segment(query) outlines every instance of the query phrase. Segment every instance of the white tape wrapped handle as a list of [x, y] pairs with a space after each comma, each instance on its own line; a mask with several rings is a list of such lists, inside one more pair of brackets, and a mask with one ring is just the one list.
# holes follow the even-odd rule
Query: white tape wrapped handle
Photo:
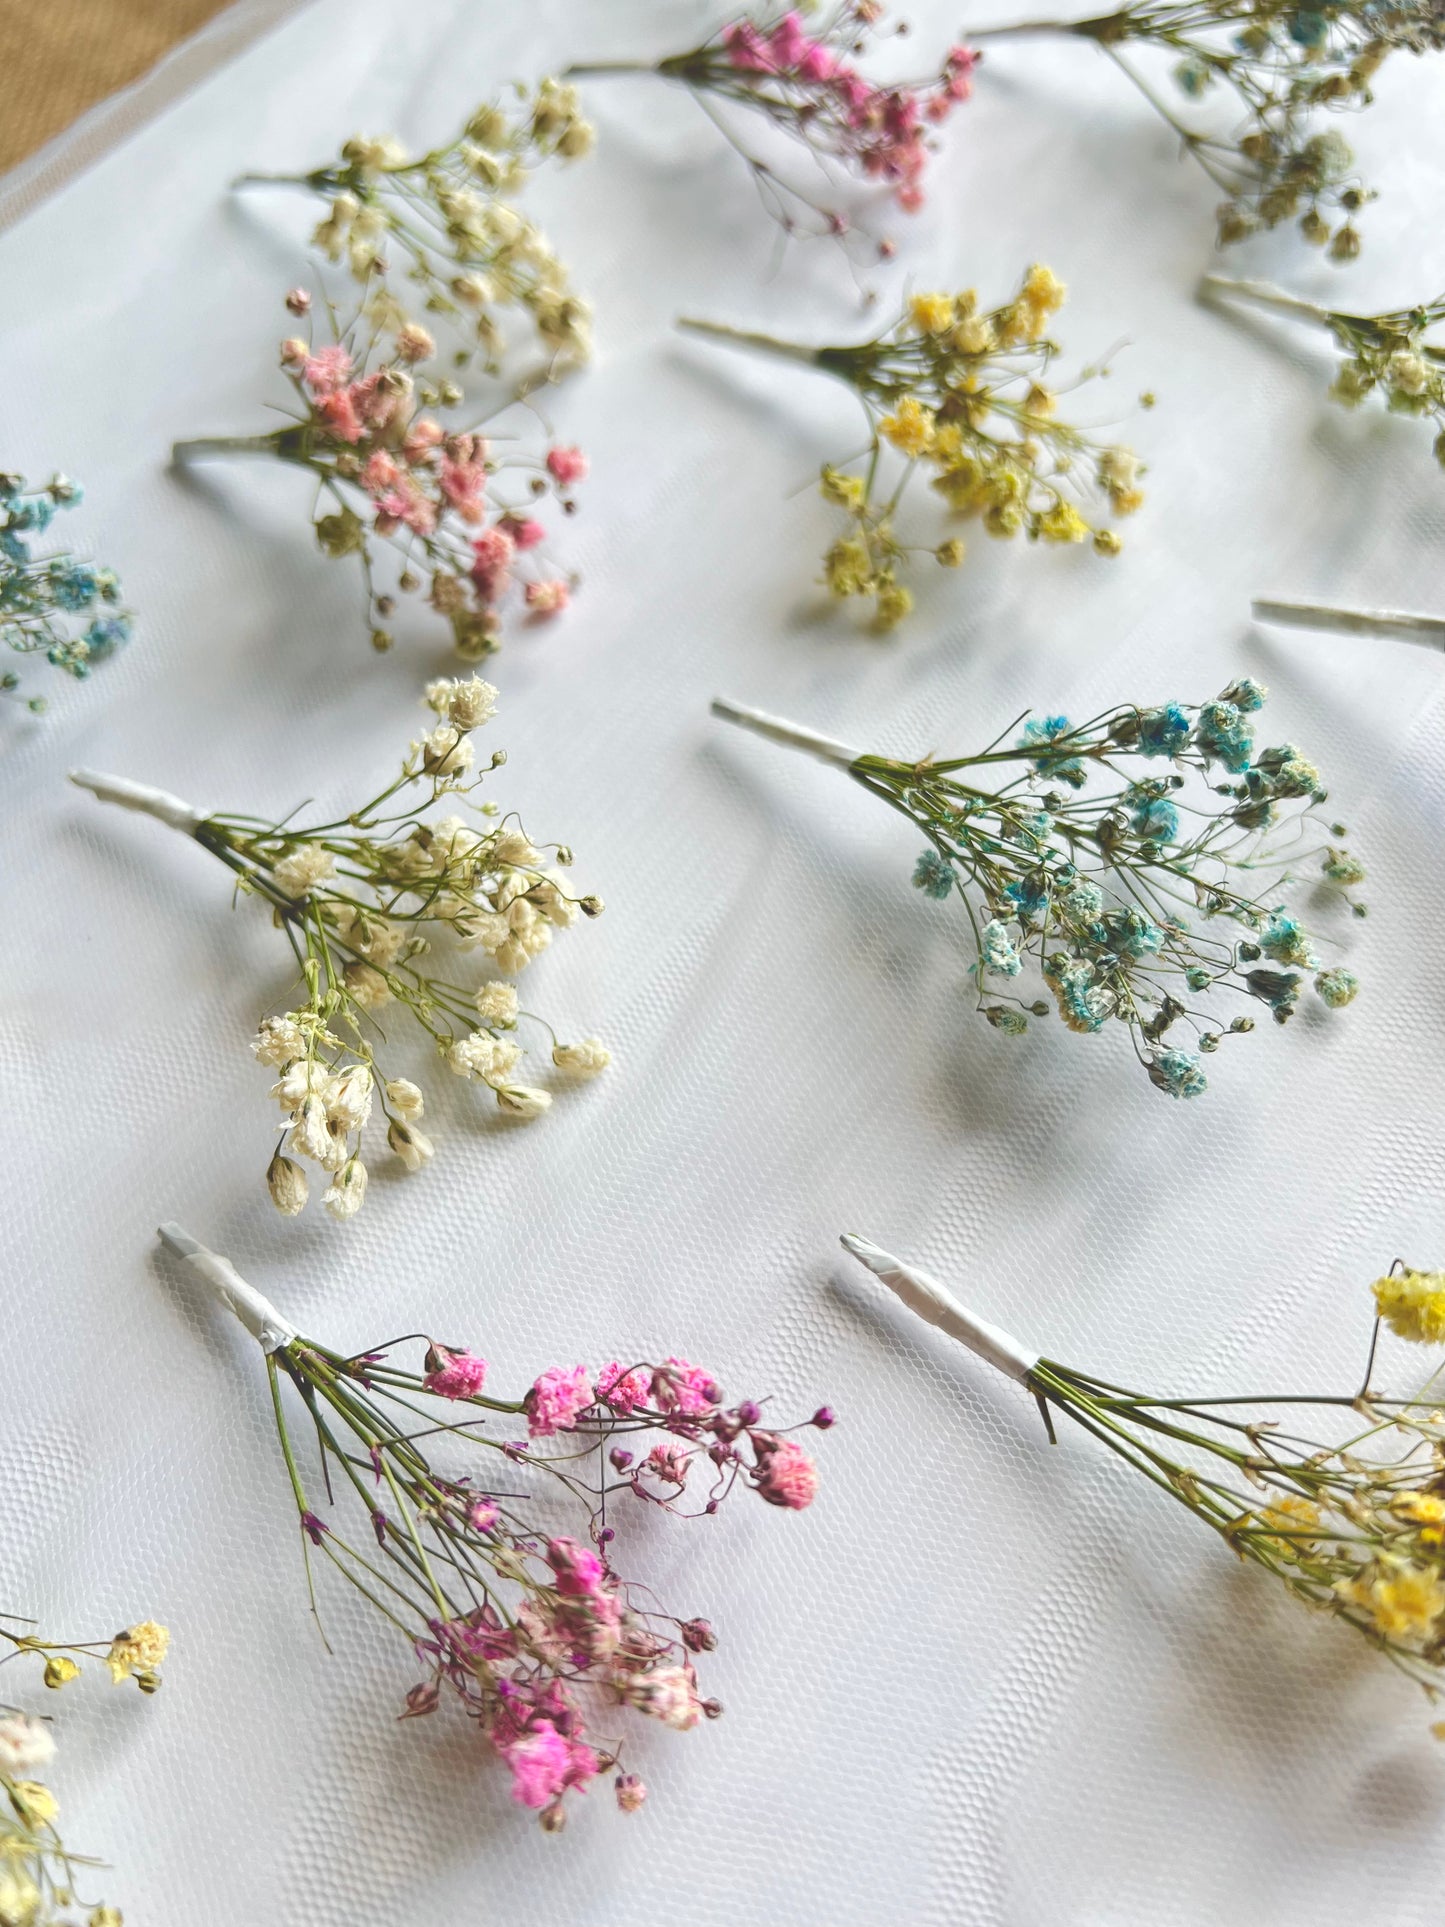
[[193, 835], [206, 820], [208, 813], [197, 809], [172, 793], [138, 782], [82, 768], [70, 771], [70, 780], [79, 787], [89, 790], [100, 800], [152, 816], [185, 834]]
[[719, 697], [712, 700], [710, 708], [713, 715], [782, 745], [799, 750], [832, 765], [847, 768], [860, 759], [865, 752], [766, 712]]
[[163, 1245], [187, 1264], [205, 1283], [211, 1293], [239, 1320], [269, 1355], [300, 1336], [296, 1328], [258, 1291], [242, 1279], [228, 1260], [206, 1247], [176, 1223], [169, 1222], [158, 1227], [158, 1235]]
[[966, 1310], [938, 1281], [900, 1260], [859, 1234], [845, 1233], [839, 1239], [845, 1249], [869, 1269], [918, 1316], [953, 1337], [1006, 1376], [1026, 1384], [1041, 1355], [1026, 1348], [1006, 1332]]

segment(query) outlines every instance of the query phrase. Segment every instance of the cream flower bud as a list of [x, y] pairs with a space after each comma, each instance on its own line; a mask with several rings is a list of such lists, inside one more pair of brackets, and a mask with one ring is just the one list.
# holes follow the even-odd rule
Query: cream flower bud
[[327, 1096], [328, 1115], [332, 1124], [351, 1130], [360, 1129], [370, 1116], [372, 1105], [372, 1073], [365, 1064], [356, 1063], [349, 1066], [335, 1079]]
[[47, 1766], [54, 1756], [55, 1744], [49, 1726], [44, 1722], [16, 1711], [0, 1719], [0, 1773], [12, 1778]]
[[322, 1200], [326, 1208], [337, 1220], [347, 1220], [355, 1214], [364, 1200], [367, 1180], [366, 1168], [358, 1157], [352, 1156], [328, 1187]]
[[403, 1120], [418, 1120], [424, 1113], [424, 1100], [422, 1091], [414, 1083], [404, 1079], [395, 1079], [387, 1082], [385, 1086], [386, 1099], [392, 1111]]
[[306, 1205], [309, 1197], [309, 1184], [302, 1166], [278, 1151], [268, 1167], [266, 1180], [273, 1204], [280, 1214], [288, 1218], [299, 1215]]
[[515, 987], [505, 982], [493, 981], [482, 985], [475, 994], [475, 1003], [482, 1022], [490, 1025], [509, 1026], [515, 1024], [518, 1016], [518, 997]]
[[480, 309], [493, 300], [495, 292], [491, 283], [485, 276], [477, 273], [467, 273], [455, 277], [450, 285], [451, 294], [464, 306], [472, 309]]
[[1391, 355], [1388, 364], [1388, 374], [1393, 385], [1405, 393], [1414, 396], [1423, 393], [1429, 381], [1429, 370], [1425, 361], [1417, 354], [1402, 351]]
[[291, 1063], [283, 1076], [272, 1088], [270, 1094], [285, 1110], [294, 1112], [312, 1095], [319, 1097], [324, 1105], [328, 1103], [333, 1081], [329, 1072], [321, 1065], [313, 1060], [303, 1057]]
[[329, 852], [318, 844], [302, 844], [282, 857], [273, 865], [272, 874], [277, 887], [287, 896], [294, 899], [302, 896], [318, 882], [333, 874], [334, 860]]
[[415, 1172], [434, 1155], [434, 1147], [430, 1139], [423, 1133], [404, 1121], [397, 1119], [392, 1122], [388, 1131], [388, 1144], [409, 1172]]
[[551, 1108], [552, 1098], [548, 1092], [535, 1088], [520, 1086], [500, 1086], [496, 1092], [499, 1107], [511, 1114], [528, 1119], [540, 1116]]
[[497, 833], [492, 846], [495, 859], [500, 865], [522, 868], [535, 868], [540, 860], [540, 853], [521, 830], [515, 827], [507, 827]]
[[392, 1001], [393, 994], [383, 975], [371, 965], [363, 962], [351, 961], [344, 966], [343, 976], [347, 990], [353, 1000], [364, 1010], [374, 1010]]
[[552, 1058], [555, 1065], [575, 1076], [590, 1077], [597, 1075], [612, 1062], [611, 1052], [595, 1037], [588, 1037], [575, 1044], [559, 1044], [553, 1047]]
[[303, 1156], [322, 1163], [330, 1155], [333, 1143], [325, 1103], [321, 1097], [313, 1093], [305, 1098], [301, 1105], [290, 1139], [291, 1148]]
[[530, 960], [530, 955], [524, 944], [516, 936], [509, 936], [495, 951], [496, 960], [500, 967], [511, 972], [520, 972]]
[[474, 675], [464, 679], [438, 679], [428, 684], [426, 690], [426, 702], [437, 714], [444, 717], [457, 729], [465, 732], [481, 727], [494, 716], [498, 693], [496, 687]]

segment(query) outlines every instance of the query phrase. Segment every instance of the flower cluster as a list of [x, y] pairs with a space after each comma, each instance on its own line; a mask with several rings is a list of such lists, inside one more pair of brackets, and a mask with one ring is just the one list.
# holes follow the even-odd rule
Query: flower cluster
[[850, 225], [846, 212], [789, 181], [745, 143], [734, 129], [730, 109], [754, 113], [808, 150], [826, 174], [835, 163], [857, 179], [885, 184], [899, 207], [911, 213], [924, 203], [922, 180], [938, 128], [969, 95], [976, 55], [962, 45], [950, 47], [937, 74], [925, 81], [883, 85], [868, 80], [855, 64], [883, 19], [881, 0], [844, 0], [810, 30], [799, 11], [763, 11], [735, 19], [704, 44], [652, 64], [611, 62], [569, 68], [572, 79], [619, 73], [650, 73], [689, 89], [747, 165], [766, 208], [787, 233], [847, 234]]
[[786, 356], [834, 375], [856, 390], [867, 417], [870, 438], [858, 469], [824, 466], [821, 485], [824, 498], [847, 513], [847, 527], [824, 558], [824, 581], [835, 597], [870, 599], [879, 630], [890, 630], [912, 610], [914, 597], [898, 573], [913, 554], [928, 554], [948, 568], [964, 561], [964, 543], [955, 536], [930, 545], [906, 543], [895, 526], [904, 492], [920, 470], [953, 516], [980, 518], [989, 534], [1069, 545], [1091, 540], [1095, 553], [1113, 556], [1121, 546], [1118, 534], [1081, 510], [1091, 492], [1101, 505], [1090, 514], [1128, 515], [1143, 503], [1139, 460], [1125, 447], [1098, 445], [1056, 415], [1057, 394], [1048, 374], [1058, 350], [1045, 333], [1066, 292], [1047, 267], [1034, 265], [1011, 301], [983, 311], [974, 292], [918, 294], [888, 331], [859, 345], [810, 348], [691, 320], [682, 325], [696, 332]]
[[329, 206], [312, 239], [332, 262], [343, 263], [365, 290], [365, 313], [380, 328], [396, 327], [412, 303], [400, 301], [390, 277], [395, 262], [417, 290], [427, 313], [442, 317], [469, 337], [485, 366], [495, 371], [506, 344], [499, 315], [510, 309], [525, 313], [554, 374], [586, 360], [590, 352], [589, 307], [569, 290], [567, 272], [537, 228], [512, 204], [530, 171], [550, 158], [577, 159], [591, 150], [592, 129], [580, 115], [573, 88], [546, 78], [532, 91], [518, 85], [511, 106], [496, 102], [481, 105], [452, 142], [414, 158], [394, 137], [356, 137], [346, 142], [337, 161], [300, 176], [248, 174], [237, 184], [279, 183], [303, 188], [325, 198]]
[[99, 1863], [68, 1853], [56, 1827], [60, 1805], [48, 1785], [31, 1776], [48, 1769], [57, 1750], [48, 1723], [18, 1711], [0, 1711], [0, 1927], [85, 1927], [122, 1927], [122, 1913], [109, 1905], [83, 1903], [76, 1898], [77, 1876]]
[[[473, 1718], [510, 1773], [512, 1796], [553, 1832], [565, 1823], [564, 1797], [608, 1773], [624, 1813], [642, 1805], [647, 1789], [624, 1765], [622, 1740], [598, 1737], [627, 1709], [683, 1732], [722, 1711], [699, 1687], [694, 1660], [717, 1643], [706, 1619], [674, 1616], [617, 1568], [617, 1525], [633, 1502], [683, 1517], [711, 1516], [740, 1487], [787, 1511], [804, 1509], [815, 1495], [815, 1463], [790, 1431], [769, 1423], [755, 1400], [729, 1405], [712, 1374], [682, 1359], [551, 1367], [516, 1401], [488, 1393], [488, 1361], [470, 1350], [427, 1340], [419, 1373], [392, 1360], [394, 1345], [346, 1357], [298, 1335], [260, 1300], [268, 1316], [272, 1400], [308, 1563], [319, 1551], [402, 1631], [425, 1675], [405, 1697], [408, 1716], [432, 1714], [448, 1691]], [[306, 1474], [281, 1389], [293, 1386], [315, 1454], [315, 1474]], [[807, 1423], [826, 1430], [835, 1416], [824, 1406]]]
[[[1057, 1442], [1051, 1413], [1062, 1412], [1212, 1528], [1237, 1555], [1280, 1579], [1293, 1596], [1357, 1629], [1435, 1700], [1445, 1685], [1445, 1409], [1436, 1374], [1413, 1398], [1387, 1396], [1371, 1389], [1379, 1327], [1360, 1390], [1339, 1395], [1159, 1396], [1133, 1391], [1027, 1350], [995, 1326], [984, 1324], [928, 1277], [851, 1233], [842, 1243], [920, 1315], [939, 1325], [1035, 1395], [1052, 1444]], [[1373, 1287], [1380, 1316], [1406, 1339], [1437, 1344], [1445, 1337], [1445, 1274], [1397, 1268]], [[1297, 1415], [1312, 1409], [1329, 1417], [1329, 1437], [1302, 1435]], [[1445, 1740], [1445, 1722], [1432, 1731]]]
[[[35, 556], [31, 542], [47, 530], [58, 510], [76, 507], [84, 497], [80, 485], [59, 474], [41, 489], [31, 489], [20, 475], [0, 472], [0, 646], [23, 655], [43, 654], [48, 662], [73, 677], [82, 678], [130, 638], [130, 617], [119, 609], [120, 583], [113, 570], [83, 562], [62, 550]], [[20, 684], [15, 671], [0, 672], [0, 692], [12, 696]], [[36, 714], [44, 710], [44, 698], [32, 698], [27, 705]]]
[[1329, 331], [1344, 356], [1329, 393], [1346, 408], [1355, 408], [1377, 393], [1391, 412], [1427, 420], [1435, 429], [1433, 449], [1436, 460], [1445, 467], [1445, 349], [1426, 340], [1427, 333], [1445, 319], [1445, 295], [1408, 309], [1367, 316], [1329, 309], [1291, 296], [1267, 284], [1212, 275], [1205, 278], [1202, 292], [1266, 307]]
[[[1373, 196], [1356, 175], [1352, 150], [1338, 130], [1319, 127], [1321, 111], [1358, 109], [1371, 103], [1371, 82], [1389, 53], [1400, 48], [1419, 54], [1445, 48], [1445, 18], [1437, 4], [1403, 0], [1141, 0], [1132, 0], [1117, 10], [1081, 20], [1024, 23], [976, 32], [975, 40], [1017, 33], [1054, 32], [1090, 39], [1129, 77], [1226, 197], [1218, 211], [1218, 239], [1224, 245], [1288, 221], [1297, 221], [1302, 236], [1340, 262], [1353, 259], [1361, 247], [1354, 216]], [[1240, 118], [1230, 131], [1216, 134], [1185, 126], [1126, 59], [1123, 49], [1146, 46], [1170, 55], [1174, 82], [1190, 102], [1222, 91]]]
[[[404, 321], [390, 337], [362, 336], [359, 322], [341, 337], [319, 347], [298, 335], [283, 340], [279, 354], [301, 412], [288, 426], [256, 436], [203, 438], [176, 444], [177, 460], [235, 453], [266, 454], [303, 468], [314, 478], [322, 508], [313, 525], [317, 543], [330, 558], [357, 557], [364, 573], [370, 641], [381, 651], [391, 647], [396, 594], [376, 581], [374, 541], [387, 541], [400, 557], [394, 588], [405, 594], [419, 592], [450, 626], [458, 654], [478, 662], [500, 646], [500, 611], [510, 595], [534, 621], [553, 617], [568, 606], [574, 583], [537, 565], [547, 533], [532, 511], [537, 499], [551, 493], [568, 513], [574, 506], [571, 488], [587, 474], [586, 458], [576, 448], [555, 446], [529, 459], [508, 445], [505, 458], [477, 425], [449, 427], [433, 411], [458, 404], [462, 393], [449, 378], [427, 379], [419, 370], [436, 355], [436, 343], [424, 327]], [[293, 313], [309, 312], [310, 296], [297, 289], [287, 299]]]
[[29, 1632], [10, 1629], [26, 1623], [0, 1614], [0, 1641], [10, 1648], [10, 1658], [31, 1655], [43, 1659], [43, 1683], [47, 1688], [60, 1689], [80, 1675], [84, 1658], [102, 1660], [115, 1685], [133, 1678], [142, 1694], [156, 1693], [161, 1683], [160, 1668], [169, 1649], [170, 1635], [166, 1627], [148, 1619], [120, 1631], [108, 1641], [58, 1642]]
[[[234, 873], [238, 890], [268, 903], [300, 969], [304, 995], [297, 1007], [264, 1019], [252, 1046], [259, 1062], [278, 1075], [272, 1093], [282, 1113], [282, 1141], [267, 1170], [271, 1197], [284, 1216], [297, 1215], [308, 1201], [307, 1162], [327, 1173], [326, 1206], [339, 1219], [352, 1217], [365, 1198], [363, 1134], [379, 1110], [390, 1149], [410, 1172], [432, 1159], [433, 1143], [420, 1127], [425, 1098], [415, 1082], [384, 1073], [378, 1055], [392, 1043], [384, 1012], [403, 1008], [417, 1021], [454, 1075], [486, 1084], [504, 1113], [534, 1119], [551, 1107], [550, 1091], [521, 1082], [518, 1024], [533, 1023], [550, 1037], [552, 1064], [575, 1080], [603, 1071], [611, 1056], [595, 1037], [564, 1044], [544, 1021], [521, 1009], [514, 985], [499, 978], [465, 986], [450, 979], [431, 955], [439, 941], [451, 952], [480, 948], [500, 971], [517, 974], [550, 945], [554, 932], [601, 913], [602, 900], [574, 892], [564, 873], [572, 854], [562, 845], [535, 846], [518, 822], [489, 804], [472, 805], [477, 822], [458, 814], [427, 815], [439, 801], [470, 801], [481, 787], [472, 735], [492, 715], [496, 691], [476, 677], [433, 682], [426, 693], [435, 724], [411, 743], [397, 778], [347, 816], [305, 825], [217, 813], [180, 823]], [[161, 814], [152, 794], [113, 779], [77, 774], [103, 798]], [[506, 761], [498, 750], [488, 768]]]
[[[1069, 1031], [1092, 1035], [1114, 1022], [1127, 1027], [1137, 1058], [1154, 1086], [1174, 1098], [1192, 1098], [1207, 1089], [1201, 1057], [1255, 1024], [1247, 1013], [1226, 1020], [1216, 1003], [1229, 995], [1266, 1007], [1279, 1024], [1293, 1015], [1309, 972], [1322, 1004], [1333, 1010], [1352, 1002], [1360, 985], [1348, 968], [1325, 964], [1283, 894], [1294, 870], [1313, 855], [1325, 882], [1344, 892], [1365, 878], [1364, 865], [1338, 844], [1344, 826], [1329, 825], [1329, 842], [1308, 840], [1325, 793], [1318, 769], [1293, 745], [1256, 748], [1253, 728], [1266, 691], [1242, 678], [1209, 703], [1120, 708], [1076, 725], [1062, 714], [1030, 719], [1013, 745], [993, 744], [973, 755], [908, 763], [863, 753], [846, 765], [852, 777], [913, 821], [927, 839], [912, 880], [929, 898], [961, 900], [975, 952], [971, 968], [978, 1012], [1005, 1035], [1019, 1035], [1051, 1002], [1016, 994], [1030, 960]], [[1090, 791], [1091, 775], [1113, 780], [1105, 791]], [[785, 741], [786, 724], [761, 730]], [[1192, 1033], [1187, 1048], [1174, 1039], [1180, 1028]], [[748, 725], [750, 714], [721, 712]]]

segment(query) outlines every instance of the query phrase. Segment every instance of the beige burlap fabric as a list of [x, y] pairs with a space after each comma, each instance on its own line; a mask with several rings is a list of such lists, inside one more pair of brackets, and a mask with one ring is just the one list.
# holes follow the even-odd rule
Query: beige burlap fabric
[[29, 0], [0, 0], [0, 173], [32, 154], [96, 103], [140, 78], [164, 55], [222, 9], [227, 0], [51, 0], [48, 6], [36, 6]]

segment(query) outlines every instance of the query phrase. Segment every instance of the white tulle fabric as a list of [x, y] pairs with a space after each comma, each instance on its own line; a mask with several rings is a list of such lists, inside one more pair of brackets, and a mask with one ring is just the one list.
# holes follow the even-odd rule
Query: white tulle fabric
[[[65, 1693], [57, 1779], [75, 1842], [115, 1863], [105, 1888], [145, 1927], [521, 1922], [963, 1927], [1421, 1927], [1439, 1915], [1445, 1764], [1417, 1696], [1359, 1641], [1292, 1608], [1161, 1497], [1074, 1435], [1050, 1450], [1027, 1395], [915, 1320], [837, 1247], [851, 1228], [914, 1260], [973, 1310], [1059, 1357], [1150, 1387], [1331, 1387], [1354, 1380], [1367, 1342], [1366, 1282], [1396, 1255], [1440, 1261], [1445, 665], [1423, 650], [1251, 628], [1253, 595], [1438, 610], [1444, 482], [1418, 424], [1326, 404], [1327, 353], [1308, 335], [1195, 307], [1216, 197], [1128, 85], [1085, 47], [1000, 46], [940, 165], [872, 311], [829, 245], [780, 252], [739, 164], [687, 99], [639, 81], [595, 85], [596, 159], [537, 182], [533, 204], [598, 311], [597, 366], [538, 405], [594, 462], [564, 549], [586, 580], [565, 621], [514, 636], [496, 665], [500, 794], [539, 835], [565, 837], [608, 913], [555, 945], [526, 987], [569, 1034], [601, 1033], [617, 1063], [537, 1125], [514, 1127], [401, 1042], [435, 1094], [436, 1164], [414, 1179], [379, 1168], [356, 1221], [278, 1220], [260, 1182], [273, 1118], [245, 1040], [288, 979], [274, 934], [196, 844], [67, 785], [79, 763], [240, 811], [345, 803], [389, 770], [445, 657], [420, 611], [384, 659], [365, 645], [357, 579], [308, 540], [306, 480], [259, 464], [167, 473], [172, 437], [263, 426], [309, 217], [297, 197], [227, 198], [242, 168], [315, 164], [358, 128], [425, 144], [511, 75], [682, 44], [720, 16], [687, 3], [317, 0], [0, 238], [0, 461], [39, 477], [60, 464], [90, 491], [64, 533], [118, 568], [141, 620], [130, 652], [38, 722], [3, 718], [6, 1306], [0, 1604], [83, 1635], [153, 1614], [176, 1630], [164, 1693], [151, 1703], [90, 1678]], [[630, 1762], [655, 1791], [630, 1820], [598, 1789], [557, 1840], [540, 1835], [459, 1717], [398, 1725], [408, 1659], [337, 1587], [323, 1593], [330, 1658], [311, 1620], [255, 1343], [192, 1293], [153, 1236], [179, 1218], [300, 1325], [349, 1348], [421, 1325], [486, 1353], [503, 1388], [550, 1364], [678, 1351], [784, 1413], [836, 1404], [814, 1508], [794, 1517], [740, 1498], [703, 1525], [627, 1520], [620, 1551], [668, 1603], [721, 1629], [706, 1675], [727, 1717], [691, 1735], [642, 1733]], [[909, 829], [837, 773], [709, 719], [715, 692], [899, 754], [984, 742], [1031, 704], [1086, 715], [1119, 700], [1205, 699], [1239, 671], [1272, 685], [1265, 730], [1317, 758], [1371, 873], [1369, 922], [1325, 919], [1366, 988], [1341, 1017], [1313, 1008], [1220, 1054], [1204, 1101], [1173, 1105], [1147, 1086], [1120, 1036], [1001, 1038], [971, 1016], [956, 918], [909, 889]], [[1149, 500], [1118, 563], [976, 540], [963, 573], [922, 572], [918, 616], [886, 643], [861, 635], [810, 586], [830, 525], [812, 478], [858, 440], [851, 398], [827, 382], [678, 338], [680, 310], [842, 339], [887, 314], [905, 284], [1005, 290], [1038, 257], [1072, 286], [1060, 333], [1081, 361], [1126, 337], [1113, 377], [1069, 405], [1131, 438], [1149, 463]], [[1393, 307], [1445, 286], [1441, 69], [1402, 61], [1351, 135], [1381, 189], [1359, 266], [1341, 274], [1285, 235], [1251, 245], [1238, 269]], [[945, 4], [920, 4], [899, 65], [919, 68], [959, 23]]]

